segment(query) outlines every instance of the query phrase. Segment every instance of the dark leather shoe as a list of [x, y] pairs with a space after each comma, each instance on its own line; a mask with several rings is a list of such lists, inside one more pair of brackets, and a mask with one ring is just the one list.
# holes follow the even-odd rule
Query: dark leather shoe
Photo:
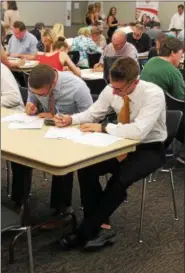
[[83, 243], [75, 233], [71, 233], [66, 236], [61, 238], [59, 242], [62, 249], [67, 250], [73, 249], [78, 247], [79, 246], [83, 245]]
[[101, 229], [98, 235], [93, 239], [89, 241], [87, 241], [84, 247], [84, 250], [87, 251], [95, 251], [100, 249], [108, 245], [112, 245], [114, 243], [112, 239], [116, 236], [115, 232], [111, 229]]

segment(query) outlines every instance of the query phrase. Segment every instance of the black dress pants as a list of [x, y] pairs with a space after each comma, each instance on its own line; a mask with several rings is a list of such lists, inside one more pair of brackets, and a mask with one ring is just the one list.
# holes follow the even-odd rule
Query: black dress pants
[[[129, 186], [130, 186], [135, 182], [146, 177], [157, 169], [162, 166], [165, 160], [165, 154], [163, 144], [159, 142], [155, 142], [157, 143], [142, 144], [138, 146], [135, 152], [129, 153], [126, 159], [119, 163], [116, 158], [79, 170], [79, 180], [85, 215], [83, 220], [77, 230], [78, 235], [86, 240], [92, 239], [99, 231], [101, 224], [105, 222], [124, 200], [125, 196], [125, 192]], [[112, 176], [109, 180], [105, 189], [103, 191], [99, 182], [99, 176], [107, 173], [112, 173]]]
[[[72, 200], [73, 175], [73, 173], [69, 173], [69, 174], [62, 176], [52, 176], [51, 196], [50, 203], [50, 207], [59, 210], [60, 208], [63, 209], [66, 207], [71, 206]], [[28, 191], [27, 196], [29, 193], [31, 188], [32, 178], [32, 168], [22, 165], [17, 163], [11, 162], [13, 180], [12, 178], [12, 200], [18, 203], [22, 204], [23, 200], [24, 192], [24, 183], [28, 183]]]

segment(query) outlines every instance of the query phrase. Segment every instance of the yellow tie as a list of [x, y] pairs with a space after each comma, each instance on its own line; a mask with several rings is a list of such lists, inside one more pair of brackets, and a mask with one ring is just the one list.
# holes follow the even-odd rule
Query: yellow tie
[[[123, 124], [130, 123], [130, 118], [129, 103], [129, 98], [128, 96], [124, 96], [124, 104], [118, 116], [118, 121]], [[123, 154], [125, 155], [122, 155], [118, 157], [117, 158], [119, 162], [120, 160], [120, 162], [126, 158], [127, 156], [127, 154]]]

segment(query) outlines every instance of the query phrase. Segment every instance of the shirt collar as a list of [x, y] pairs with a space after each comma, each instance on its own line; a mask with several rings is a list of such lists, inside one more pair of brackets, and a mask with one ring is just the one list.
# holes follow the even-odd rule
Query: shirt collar
[[28, 34], [28, 31], [26, 31], [22, 39], [20, 39], [20, 42], [24, 41]]
[[136, 86], [136, 87], [132, 93], [128, 95], [129, 98], [132, 102], [137, 103], [138, 99], [139, 91], [140, 93], [140, 87], [139, 89], [140, 85], [140, 80], [137, 85]]

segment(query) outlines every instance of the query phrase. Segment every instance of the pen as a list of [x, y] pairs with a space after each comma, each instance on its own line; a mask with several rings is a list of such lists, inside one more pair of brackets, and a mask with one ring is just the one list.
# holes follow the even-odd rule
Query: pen
[[59, 110], [59, 107], [56, 105], [55, 107], [58, 115], [61, 116], [62, 116], [62, 115]]

